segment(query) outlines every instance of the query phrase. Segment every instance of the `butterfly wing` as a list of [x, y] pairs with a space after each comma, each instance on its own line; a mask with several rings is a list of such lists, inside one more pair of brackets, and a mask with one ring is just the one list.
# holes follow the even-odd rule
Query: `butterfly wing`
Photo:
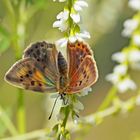
[[68, 56], [69, 66], [69, 85], [66, 92], [70, 94], [71, 93], [75, 93], [81, 91], [81, 90], [90, 86], [94, 84], [97, 80], [98, 76], [98, 72], [95, 60], [94, 59], [93, 54], [91, 50], [87, 44], [86, 43], [77, 41], [76, 43], [72, 44], [68, 44], [68, 52], [69, 58]]
[[54, 44], [48, 43], [44, 41], [42, 42], [38, 42], [33, 44], [26, 49], [24, 53], [23, 58], [25, 58], [29, 57], [35, 59], [44, 71], [45, 75], [46, 76], [51, 79], [51, 80], [56, 82], [56, 86], [58, 86], [59, 80], [58, 61], [57, 63], [58, 55], [58, 53], [56, 48]]
[[42, 68], [43, 67], [34, 60], [35, 59], [30, 58], [26, 58], [21, 60], [20, 60], [14, 64], [11, 68], [6, 74], [5, 76], [5, 80], [9, 82], [9, 83], [21, 88], [24, 88], [30, 90], [44, 92], [44, 91], [51, 92], [56, 92], [57, 90], [54, 82], [52, 82], [52, 80], [45, 76], [44, 71]]
[[87, 55], [93, 55], [93, 54], [90, 48], [86, 43], [81, 41], [81, 42], [79, 41], [74, 42], [76, 43], [71, 43], [69, 42], [67, 46], [68, 63], [69, 67], [69, 77], [72, 77], [79, 67], [79, 66]]

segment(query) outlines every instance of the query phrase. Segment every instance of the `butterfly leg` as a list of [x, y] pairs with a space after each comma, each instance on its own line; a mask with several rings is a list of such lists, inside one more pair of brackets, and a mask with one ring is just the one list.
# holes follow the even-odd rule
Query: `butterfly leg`
[[59, 98], [63, 100], [63, 104], [66, 105], [68, 104], [68, 98], [66, 98], [66, 94], [65, 93], [61, 93], [63, 94], [59, 94], [62, 96]]

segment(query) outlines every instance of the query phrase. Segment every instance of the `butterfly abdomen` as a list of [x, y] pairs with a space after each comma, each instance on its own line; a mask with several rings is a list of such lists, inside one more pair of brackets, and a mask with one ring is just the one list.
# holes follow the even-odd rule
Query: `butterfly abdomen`
[[67, 63], [65, 59], [61, 53], [60, 51], [58, 54], [58, 67], [60, 75], [66, 75], [68, 70]]
[[58, 67], [60, 75], [60, 82], [59, 89], [60, 87], [59, 92], [61, 93], [62, 91], [62, 94], [65, 89], [67, 85], [68, 81], [68, 74], [67, 76], [68, 72], [68, 68], [67, 63], [65, 59], [61, 53], [60, 51], [58, 54]]

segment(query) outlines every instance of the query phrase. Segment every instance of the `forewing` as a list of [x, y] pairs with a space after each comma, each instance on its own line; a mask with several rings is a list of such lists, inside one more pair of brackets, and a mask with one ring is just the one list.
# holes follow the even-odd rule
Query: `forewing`
[[96, 63], [94, 59], [93, 60], [93, 56], [87, 55], [89, 56], [86, 56], [80, 65], [78, 69], [70, 79], [70, 82], [68, 87], [66, 93], [70, 94], [79, 92], [83, 89], [88, 87], [94, 84], [96, 81], [98, 77], [98, 73]]
[[55, 81], [54, 81], [50, 79], [45, 75], [44, 70], [43, 70], [41, 65], [37, 63], [38, 62], [31, 58], [27, 58], [20, 60], [14, 64], [6, 74], [5, 76], [5, 80], [9, 82], [11, 84], [18, 87], [23, 88], [30, 90], [44, 92], [55, 92], [57, 91], [57, 87], [55, 85]]
[[84, 58], [88, 55], [92, 56], [93, 54], [88, 44], [82, 41], [76, 41], [75, 43], [71, 43], [69, 42], [67, 46], [68, 61], [69, 71], [69, 77], [72, 77], [79, 67], [82, 62], [83, 62]]
[[57, 61], [58, 57], [58, 53], [56, 48], [54, 44], [48, 43], [44, 41], [42, 42], [38, 42], [31, 45], [25, 50], [23, 57], [24, 58], [30, 57], [36, 60], [40, 65], [44, 71], [45, 75], [51, 79], [51, 80], [56, 81], [57, 85], [59, 81], [59, 80], [58, 62]]

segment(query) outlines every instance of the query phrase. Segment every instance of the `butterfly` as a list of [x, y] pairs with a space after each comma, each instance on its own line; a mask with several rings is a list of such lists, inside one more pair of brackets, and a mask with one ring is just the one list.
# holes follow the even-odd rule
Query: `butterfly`
[[32, 44], [28, 47], [25, 50], [22, 59], [16, 62], [9, 70], [6, 74], [5, 76], [5, 80], [9, 83], [20, 88], [21, 88], [34, 91], [42, 92], [46, 92], [50, 93], [57, 92], [60, 94], [72, 94], [77, 93], [86, 88], [92, 85], [97, 81], [98, 77], [98, 72], [96, 64], [93, 53], [88, 44], [83, 41], [78, 40], [73, 43], [69, 42], [67, 44], [67, 61], [65, 58], [62, 54], [62, 53], [57, 51], [55, 44], [49, 43], [45, 41], [39, 42]]

